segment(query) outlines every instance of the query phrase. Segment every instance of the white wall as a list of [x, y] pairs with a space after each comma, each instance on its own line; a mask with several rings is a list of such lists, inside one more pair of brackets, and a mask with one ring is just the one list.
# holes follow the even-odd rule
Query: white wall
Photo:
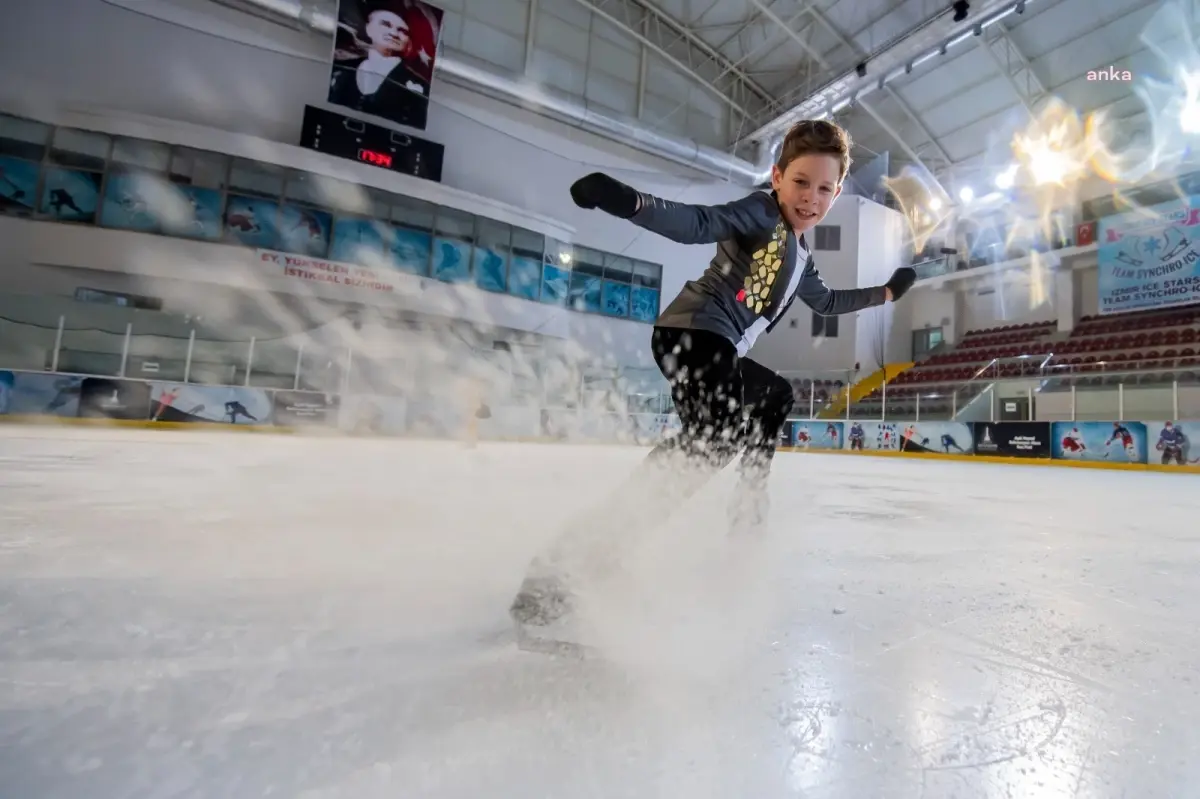
[[1054, 275], [1048, 272], [1024, 271], [1013, 270], [985, 280], [978, 285], [966, 291], [963, 298], [963, 332], [1002, 325], [1012, 325], [1033, 322], [1055, 321], [1057, 317], [1056, 290]]
[[[884, 285], [906, 259], [905, 244], [906, 221], [900, 213], [863, 198], [857, 198], [859, 218], [857, 244], [857, 286]], [[861, 364], [862, 374], [866, 375], [887, 364], [911, 360], [911, 335], [912, 303], [906, 296], [898, 303], [891, 303], [856, 314], [853, 318], [855, 329], [855, 361]]]
[[[329, 43], [313, 34], [294, 31], [200, 0], [155, 0], [181, 8], [221, 35], [201, 33], [99, 0], [6, 0], [0, 35], [0, 74], [21, 74], [21, 80], [0, 84], [0, 108], [55, 121], [82, 109], [118, 128], [134, 114], [261, 136], [262, 158], [269, 161], [276, 150], [269, 142], [296, 143], [305, 103], [321, 104], [327, 83]], [[446, 145], [445, 185], [552, 217], [575, 230], [574, 242], [664, 265], [663, 303], [706, 266], [713, 248], [680, 246], [597, 212], [584, 212], [569, 203], [569, 183], [590, 171], [601, 168], [641, 189], [678, 202], [721, 203], [745, 194], [744, 188], [723, 183], [444, 83], [437, 83], [426, 137]], [[160, 266], [217, 259], [224, 263], [242, 258], [220, 248], [193, 252], [180, 242], [162, 240], [149, 244], [139, 239], [138, 249], [152, 250]], [[643, 357], [647, 326], [611, 321], [608, 350]], [[111, 237], [138, 235], [93, 231], [106, 239], [97, 256], [114, 266], [131, 250]], [[88, 262], [98, 247], [69, 234], [72, 264], [108, 268]], [[543, 324], [547, 309], [520, 303], [528, 323], [497, 322], [529, 329]], [[388, 179], [401, 194], [413, 181], [372, 171], [373, 180]], [[599, 320], [558, 324], [594, 334]], [[361, 165], [338, 162], [350, 180], [366, 173]]]
[[957, 343], [962, 334], [959, 307], [961, 303], [961, 295], [951, 284], [945, 287], [916, 286], [906, 298], [910, 313], [910, 330], [914, 331], [929, 328], [942, 327], [944, 340], [949, 344]]

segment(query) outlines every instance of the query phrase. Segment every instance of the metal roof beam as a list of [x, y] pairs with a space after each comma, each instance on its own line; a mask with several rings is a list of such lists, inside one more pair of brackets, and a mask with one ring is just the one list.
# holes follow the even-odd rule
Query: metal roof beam
[[706, 42], [693, 30], [656, 8], [640, 0], [575, 0], [582, 6], [639, 42], [722, 101], [743, 117], [754, 116], [778, 103], [776, 98], [738, 66]]
[[1035, 73], [1028, 59], [1009, 35], [1005, 25], [1002, 21], [986, 29], [983, 34], [982, 49], [993, 61], [1016, 95], [1018, 100], [1025, 108], [1032, 120], [1036, 118], [1038, 108], [1050, 95], [1044, 84]]
[[[921, 155], [908, 143], [890, 123], [869, 104], [861, 100], [856, 104], [876, 121], [879, 127], [895, 140], [900, 149], [917, 165], [924, 169], [938, 181], [938, 177], [925, 162]], [[790, 35], [810, 56], [815, 61], [825, 69], [829, 69], [829, 64], [819, 51], [810, 45], [805, 39], [785, 25], [782, 19], [770, 9], [765, 0], [751, 0], [751, 2], [763, 11], [764, 15], [786, 29]]]
[[[912, 134], [905, 138], [889, 127], [881, 124], [882, 128], [909, 152], [915, 155], [916, 161], [923, 166], [938, 179], [943, 178], [952, 165], [950, 156], [911, 107], [890, 84], [883, 89], [912, 123]], [[814, 8], [810, 12], [812, 17], [820, 24], [844, 47], [860, 56], [865, 55], [861, 49], [847, 39], [819, 10]], [[878, 121], [877, 115], [864, 105], [864, 109]]]

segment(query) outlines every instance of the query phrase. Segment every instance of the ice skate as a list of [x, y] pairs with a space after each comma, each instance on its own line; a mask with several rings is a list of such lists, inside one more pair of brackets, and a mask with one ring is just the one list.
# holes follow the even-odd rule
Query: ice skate
[[736, 538], [750, 537], [759, 538], [765, 535], [768, 529], [770, 508], [770, 497], [764, 480], [755, 480], [743, 477], [736, 487], [728, 509], [728, 517], [730, 536]]
[[509, 610], [515, 629], [518, 649], [537, 653], [583, 657], [589, 652], [589, 647], [577, 641], [577, 597], [571, 592], [562, 578], [550, 576], [530, 576], [524, 580]]

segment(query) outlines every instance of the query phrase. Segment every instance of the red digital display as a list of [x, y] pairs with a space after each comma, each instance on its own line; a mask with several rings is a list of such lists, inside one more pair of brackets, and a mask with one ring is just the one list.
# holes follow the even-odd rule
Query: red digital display
[[359, 160], [376, 166], [388, 168], [392, 168], [393, 157], [389, 154], [367, 149], [359, 149], [358, 154]]

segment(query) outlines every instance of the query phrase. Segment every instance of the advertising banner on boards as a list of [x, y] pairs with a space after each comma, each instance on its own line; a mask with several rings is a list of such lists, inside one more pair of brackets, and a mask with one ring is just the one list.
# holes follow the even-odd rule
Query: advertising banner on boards
[[1003, 457], [1026, 458], [1051, 458], [1051, 424], [1047, 422], [974, 422], [972, 428], [975, 454], [985, 456], [989, 455]]

